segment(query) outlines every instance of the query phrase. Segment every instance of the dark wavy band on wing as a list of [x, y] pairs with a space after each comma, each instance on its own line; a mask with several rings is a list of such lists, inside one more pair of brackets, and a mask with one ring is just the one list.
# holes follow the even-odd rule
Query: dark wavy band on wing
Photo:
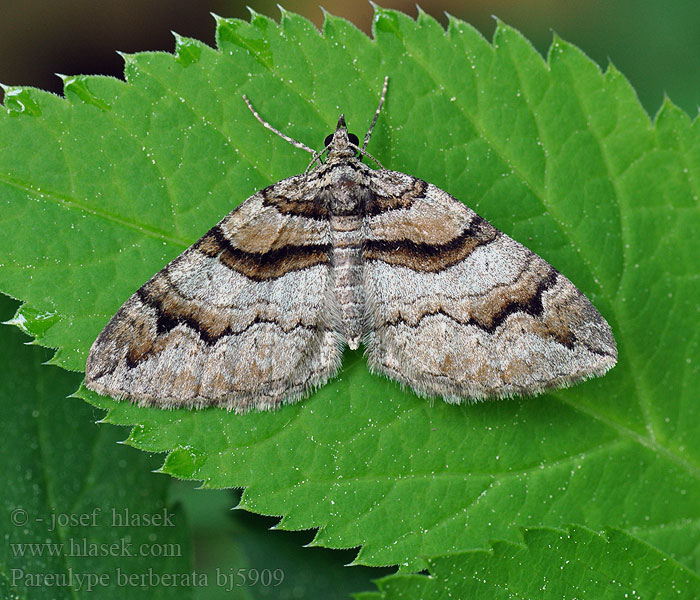
[[[401, 323], [408, 327], [417, 328], [425, 318], [437, 315], [442, 315], [463, 326], [474, 326], [492, 335], [512, 314], [520, 313], [539, 318], [543, 317], [544, 309], [542, 298], [544, 293], [555, 285], [559, 274], [555, 269], [550, 268], [546, 276], [539, 280], [535, 288], [529, 290], [528, 294], [515, 294], [500, 306], [494, 307], [495, 311], [487, 316], [470, 314], [468, 319], [460, 319], [441, 307], [424, 312], [416, 317], [409, 320], [401, 316], [396, 317], [385, 323], [382, 327], [392, 327]], [[576, 335], [568, 328], [564, 329], [548, 324], [542, 319], [538, 334], [552, 338], [566, 348], [573, 349], [577, 340]]]
[[160, 290], [150, 291], [150, 283], [145, 285], [136, 292], [136, 296], [145, 305], [153, 309], [155, 315], [157, 335], [148, 339], [142, 337], [137, 345], [131, 345], [126, 356], [127, 366], [132, 369], [145, 359], [158, 353], [159, 347], [164, 343], [161, 337], [180, 325], [184, 325], [198, 336], [205, 344], [212, 346], [222, 339], [234, 335], [242, 335], [256, 324], [275, 324], [286, 333], [302, 328], [311, 331], [318, 331], [320, 326], [307, 324], [300, 321], [290, 326], [284, 327], [274, 319], [264, 317], [257, 315], [248, 323], [242, 326], [234, 328], [230, 323], [213, 320], [210, 315], [204, 314], [199, 315], [190, 302], [183, 301], [179, 302], [173, 296], [174, 292], [166, 296], [160, 295]]
[[365, 204], [363, 213], [367, 216], [375, 216], [388, 211], [410, 208], [414, 201], [420, 199], [424, 198], [428, 188], [428, 184], [424, 181], [417, 178], [413, 178], [410, 185], [401, 193], [393, 196], [382, 196], [377, 194], [376, 190], [372, 190], [372, 196]]
[[404, 266], [419, 272], [439, 272], [464, 260], [478, 247], [491, 243], [499, 237], [501, 233], [481, 217], [475, 216], [467, 227], [458, 236], [443, 244], [430, 244], [409, 239], [404, 239], [391, 241], [375, 239], [366, 240], [363, 250], [363, 256], [365, 260], [378, 260], [394, 266]]
[[329, 219], [329, 213], [327, 205], [317, 201], [316, 198], [306, 200], [292, 199], [281, 194], [279, 184], [274, 184], [260, 191], [263, 199], [263, 206], [269, 206], [273, 207], [281, 214], [288, 216], [295, 216], [302, 217], [318, 221], [324, 221]]
[[198, 251], [211, 258], [216, 258], [225, 266], [255, 281], [266, 281], [281, 277], [290, 272], [298, 271], [318, 265], [328, 264], [331, 258], [332, 244], [287, 245], [265, 252], [246, 252], [234, 246], [224, 235], [217, 225], [197, 242], [194, 246]]

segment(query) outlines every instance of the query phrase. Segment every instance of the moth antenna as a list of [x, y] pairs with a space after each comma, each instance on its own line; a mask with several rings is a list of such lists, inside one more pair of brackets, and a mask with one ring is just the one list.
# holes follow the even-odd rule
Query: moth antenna
[[378, 167], [382, 170], [385, 170], [382, 164], [373, 156], [365, 150], [360, 148], [354, 144], [350, 143], [350, 147], [356, 149], [360, 154], [368, 157], [376, 163]]
[[321, 158], [326, 151], [330, 148], [330, 144], [326, 146], [325, 145], [324, 149], [319, 152], [315, 151], [313, 153], [314, 156], [304, 172], [305, 176], [309, 172], [314, 164], [318, 162], [319, 166], [322, 164]]
[[[379, 103], [370, 126], [364, 138], [362, 148], [361, 150], [363, 154], [370, 140], [371, 135], [376, 123], [384, 102], [385, 100], [388, 84], [389, 77], [385, 75], [382, 91], [380, 97]], [[378, 161], [369, 155], [367, 155], [378, 163], [379, 165]]]
[[280, 131], [264, 120], [254, 108], [246, 95], [244, 93], [242, 97], [255, 118], [266, 128], [274, 133], [292, 145], [298, 148], [306, 151], [314, 155], [314, 162], [318, 159], [318, 153], [314, 150], [302, 143], [288, 136]]

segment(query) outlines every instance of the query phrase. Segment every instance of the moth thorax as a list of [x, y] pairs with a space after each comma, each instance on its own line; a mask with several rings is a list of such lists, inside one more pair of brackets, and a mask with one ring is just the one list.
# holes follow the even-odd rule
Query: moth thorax
[[362, 208], [362, 201], [358, 186], [356, 181], [349, 179], [342, 179], [333, 185], [330, 204], [330, 213], [336, 215], [359, 215]]

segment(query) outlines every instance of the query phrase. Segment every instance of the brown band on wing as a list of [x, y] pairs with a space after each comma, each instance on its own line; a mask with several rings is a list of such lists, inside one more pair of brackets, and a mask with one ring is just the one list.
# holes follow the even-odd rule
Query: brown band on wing
[[443, 244], [430, 244], [409, 239], [404, 239], [392, 241], [382, 240], [367, 240], [364, 245], [363, 256], [365, 260], [378, 260], [394, 266], [404, 266], [418, 272], [439, 272], [464, 260], [478, 247], [491, 243], [499, 237], [501, 233], [481, 217], [475, 216], [467, 227], [458, 236]]
[[216, 258], [223, 264], [232, 270], [242, 274], [255, 281], [266, 281], [281, 277], [291, 272], [329, 263], [332, 249], [331, 244], [287, 245], [264, 252], [247, 252], [236, 247], [226, 238], [218, 226], [215, 226], [193, 246], [199, 251], [210, 258]]
[[318, 201], [316, 196], [304, 200], [292, 199], [281, 194], [279, 183], [263, 189], [261, 193], [263, 200], [263, 206], [268, 206], [273, 207], [280, 213], [285, 215], [302, 217], [310, 219], [323, 221], [329, 219], [329, 213], [327, 205]]
[[327, 242], [329, 238], [329, 228], [328, 221], [320, 222], [305, 218], [296, 218], [277, 214], [274, 209], [268, 208], [256, 214], [239, 214], [234, 213], [219, 224], [219, 230], [232, 245], [240, 250], [249, 254], [263, 253], [284, 248], [290, 246], [296, 246]]
[[[149, 322], [149, 328], [142, 327], [138, 329], [143, 333], [136, 337], [130, 337], [126, 360], [127, 367], [133, 368], [146, 359], [156, 355], [173, 343], [168, 334], [178, 326], [183, 325], [198, 336], [206, 345], [211, 346], [223, 338], [235, 335], [244, 335], [249, 329], [258, 324], [275, 324], [287, 333], [300, 328], [312, 331], [319, 330], [320, 325], [307, 324], [300, 321], [284, 328], [276, 319], [257, 314], [250, 322], [243, 326], [232, 327], [230, 320], [221, 318], [220, 311], [212, 310], [182, 298], [175, 289], [169, 286], [166, 281], [157, 278], [152, 280], [137, 291], [136, 295], [141, 303], [153, 310], [154, 316], [139, 313], [130, 315], [134, 318], [146, 318]], [[155, 332], [153, 328], [153, 319], [155, 319]]]
[[549, 319], [550, 311], [544, 309], [543, 294], [555, 286], [559, 277], [558, 271], [542, 261], [537, 261], [539, 266], [524, 270], [518, 280], [510, 286], [495, 288], [483, 298], [478, 311], [474, 312], [469, 320], [491, 334], [511, 315], [521, 313], [535, 318], [529, 325], [529, 329], [541, 338], [551, 338], [569, 349], [573, 349], [574, 343], [578, 340], [566, 321], [553, 322]]
[[365, 215], [370, 216], [375, 216], [382, 213], [393, 210], [404, 209], [410, 208], [414, 201], [425, 197], [428, 185], [425, 181], [417, 178], [412, 178], [410, 184], [400, 194], [391, 196], [382, 196], [377, 194], [375, 189], [371, 197], [365, 204]]
[[523, 314], [535, 318], [527, 324], [531, 332], [543, 338], [551, 338], [569, 349], [573, 348], [578, 339], [567, 323], [563, 321], [550, 320], [543, 304], [543, 294], [555, 286], [560, 273], [550, 266], [542, 264], [538, 269], [524, 271], [516, 282], [509, 286], [500, 286], [475, 299], [475, 303], [468, 313], [460, 316], [442, 307], [433, 308], [409, 319], [400, 314], [386, 322], [383, 326], [392, 327], [401, 324], [413, 328], [418, 327], [425, 318], [437, 315], [442, 315], [463, 326], [474, 326], [490, 334], [494, 333], [511, 315]]
[[[89, 355], [86, 365], [86, 382], [88, 383], [96, 381], [113, 372], [120, 365], [119, 351], [126, 346], [130, 352], [140, 353], [152, 344], [156, 334], [153, 330], [153, 316], [148, 311], [144, 311], [138, 300], [132, 296], [117, 312], [110, 320], [97, 338]], [[106, 347], [108, 351], [102, 351]]]

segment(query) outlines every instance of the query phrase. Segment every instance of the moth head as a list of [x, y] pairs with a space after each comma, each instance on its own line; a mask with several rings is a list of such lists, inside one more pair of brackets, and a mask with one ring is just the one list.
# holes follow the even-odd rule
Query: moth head
[[329, 150], [328, 158], [342, 158], [351, 156], [355, 156], [358, 150], [359, 140], [355, 134], [348, 134], [344, 116], [342, 113], [339, 117], [337, 127], [335, 132], [324, 139], [324, 147]]

